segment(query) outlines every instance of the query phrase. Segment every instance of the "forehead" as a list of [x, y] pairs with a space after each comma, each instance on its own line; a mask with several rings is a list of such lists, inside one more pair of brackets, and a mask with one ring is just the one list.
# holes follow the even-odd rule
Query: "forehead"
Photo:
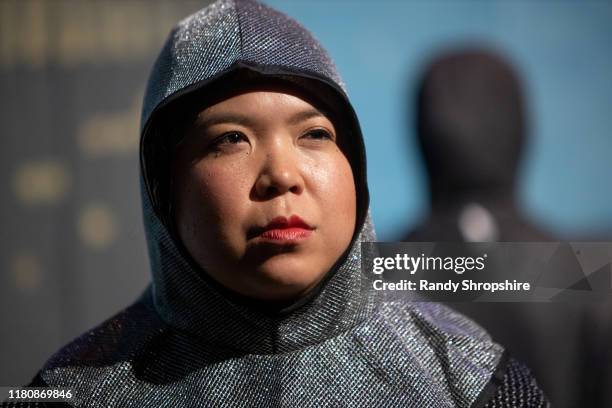
[[296, 124], [313, 118], [332, 122], [325, 111], [302, 96], [295, 93], [287, 93], [280, 90], [250, 90], [229, 97], [204, 108], [197, 115], [195, 123], [198, 126], [209, 126], [220, 123], [227, 122], [239, 123], [247, 126], [259, 123], [270, 123], [281, 122], [291, 124]]

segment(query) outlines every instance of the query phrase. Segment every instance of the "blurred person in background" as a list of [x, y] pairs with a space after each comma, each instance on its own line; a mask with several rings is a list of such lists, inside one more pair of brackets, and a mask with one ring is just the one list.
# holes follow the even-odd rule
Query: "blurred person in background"
[[429, 65], [418, 87], [417, 96], [417, 134], [428, 177], [431, 206], [429, 218], [408, 235], [409, 240], [433, 241], [438, 240], [471, 241], [551, 241], [549, 235], [525, 219], [517, 205], [517, 174], [522, 154], [528, 138], [526, 118], [520, 81], [514, 70], [504, 59], [489, 52], [474, 49], [440, 56]]
[[[404, 241], [423, 242], [447, 241], [468, 242], [493, 242], [554, 241], [553, 236], [532, 223], [522, 213], [517, 200], [518, 169], [529, 138], [526, 110], [520, 78], [513, 66], [502, 56], [488, 49], [472, 47], [445, 52], [432, 59], [418, 83], [416, 95], [416, 120], [418, 140], [428, 177], [431, 206], [430, 214], [422, 223], [404, 237]], [[532, 368], [555, 407], [603, 407], [610, 379], [610, 348], [612, 344], [609, 329], [611, 315], [600, 308], [595, 312], [591, 305], [564, 303], [547, 304], [537, 303], [452, 303], [453, 307], [472, 318], [488, 330], [496, 340], [505, 345]]]

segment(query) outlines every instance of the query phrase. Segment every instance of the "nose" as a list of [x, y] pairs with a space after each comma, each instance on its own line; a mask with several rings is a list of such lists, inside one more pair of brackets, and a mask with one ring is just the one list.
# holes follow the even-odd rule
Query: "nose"
[[289, 192], [295, 194], [301, 194], [304, 189], [304, 181], [299, 168], [299, 161], [292, 146], [288, 146], [285, 142], [275, 143], [266, 150], [264, 160], [254, 187], [255, 194], [259, 200], [272, 198]]

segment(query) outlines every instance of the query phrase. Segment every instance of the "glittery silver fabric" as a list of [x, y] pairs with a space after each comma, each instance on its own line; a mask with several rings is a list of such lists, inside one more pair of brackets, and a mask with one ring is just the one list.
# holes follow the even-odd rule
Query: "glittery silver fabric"
[[494, 392], [493, 397], [489, 399], [484, 406], [485, 408], [518, 407], [542, 408], [550, 406], [542, 391], [536, 383], [528, 369], [514, 359], [510, 359], [504, 370], [497, 388]]
[[172, 31], [156, 62], [149, 80], [144, 101], [141, 123], [143, 127], [147, 124], [153, 111], [174, 94], [214, 78], [237, 62], [250, 63], [258, 66], [288, 68], [293, 71], [328, 79], [346, 91], [344, 84], [338, 74], [332, 60], [316, 39], [296, 21], [256, 1], [227, 0], [216, 2], [204, 9], [182, 20]]
[[[153, 279], [153, 283], [136, 303], [60, 350], [40, 372], [34, 383], [75, 389], [74, 405], [86, 407], [199, 407], [238, 406], [269, 407], [372, 407], [469, 407], [490, 387], [504, 350], [492, 341], [484, 331], [468, 319], [437, 303], [411, 303], [401, 299], [391, 299], [369, 289], [369, 282], [361, 272], [361, 242], [376, 240], [369, 214], [362, 219], [350, 248], [310, 298], [274, 314], [230, 298], [212, 284], [176, 240], [162, 220], [161, 207], [154, 202], [151, 175], [147, 167], [146, 144], [159, 142], [147, 136], [150, 123], [160, 109], [196, 89], [201, 90], [237, 66], [247, 65], [264, 75], [283, 75], [325, 83], [344, 100], [351, 111], [344, 87], [328, 55], [310, 33], [288, 17], [255, 1], [221, 0], [180, 22], [171, 34], [154, 67], [145, 96], [142, 119], [141, 170], [143, 210]], [[357, 172], [358, 202], [367, 208], [367, 186], [364, 172]], [[363, 141], [355, 118], [351, 142], [363, 151]]]

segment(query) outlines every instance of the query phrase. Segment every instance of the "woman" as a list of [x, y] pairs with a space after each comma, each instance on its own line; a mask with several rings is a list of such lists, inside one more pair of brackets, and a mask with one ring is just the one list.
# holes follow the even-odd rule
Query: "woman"
[[141, 139], [141, 170], [143, 210], [154, 282], [138, 302], [62, 349], [40, 372], [32, 384], [72, 388], [75, 406], [167, 407], [172, 406], [461, 406], [545, 406], [545, 399], [526, 370], [510, 358], [484, 332], [467, 319], [437, 304], [416, 304], [382, 299], [380, 292], [370, 291], [360, 271], [360, 242], [376, 240], [368, 212], [364, 146], [359, 126], [342, 82], [325, 51], [304, 28], [286, 16], [253, 0], [221, 0], [180, 22], [172, 32], [153, 69], [144, 100]]

